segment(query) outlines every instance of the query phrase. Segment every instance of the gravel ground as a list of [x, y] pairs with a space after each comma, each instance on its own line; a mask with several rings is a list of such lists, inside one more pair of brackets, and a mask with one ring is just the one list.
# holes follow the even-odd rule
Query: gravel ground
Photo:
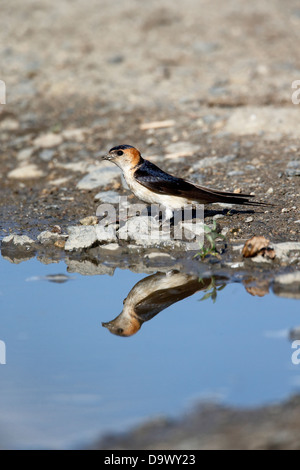
[[[299, 186], [300, 166], [300, 106], [291, 102], [300, 96], [291, 84], [300, 78], [300, 9], [297, 0], [248, 1], [187, 0], [180, 2], [150, 0], [143, 4], [136, 0], [55, 2], [48, 0], [41, 2], [16, 0], [2, 4], [0, 22], [1, 57], [0, 78], [6, 85], [6, 104], [0, 104], [0, 208], [1, 212], [0, 239], [12, 233], [36, 238], [40, 232], [59, 225], [63, 231], [84, 217], [95, 215], [98, 204], [108, 196], [129, 195], [119, 175], [103, 176], [105, 167], [99, 157], [113, 146], [124, 143], [138, 147], [145, 156], [166, 170], [210, 187], [239, 192], [253, 192], [258, 200], [268, 202], [274, 206], [255, 210], [237, 207], [229, 212], [220, 209], [218, 223], [229, 247], [235, 243], [241, 244], [254, 235], [263, 235], [273, 242], [299, 242], [300, 224]], [[231, 447], [236, 437], [234, 432], [228, 436], [224, 447]], [[48, 254], [52, 260], [62, 255], [52, 246]], [[299, 259], [285, 260], [285, 265], [299, 266]], [[298, 447], [294, 440], [287, 437], [287, 447]], [[285, 417], [291, 405], [283, 405], [281, 411]], [[208, 210], [205, 221], [210, 222], [213, 215]], [[242, 426], [246, 418], [240, 413], [238, 417]], [[217, 446], [223, 447], [223, 441], [219, 439]], [[250, 440], [243, 446], [253, 447]], [[262, 446], [268, 447], [267, 441], [262, 440]]]

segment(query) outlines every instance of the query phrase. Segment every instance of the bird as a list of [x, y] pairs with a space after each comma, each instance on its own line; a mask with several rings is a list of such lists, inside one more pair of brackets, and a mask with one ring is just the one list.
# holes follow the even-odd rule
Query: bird
[[150, 320], [162, 311], [175, 303], [184, 299], [199, 291], [206, 291], [212, 284], [220, 286], [225, 286], [228, 280], [223, 276], [216, 276], [199, 279], [198, 275], [181, 272], [177, 270], [171, 270], [166, 273], [158, 272], [146, 277], [135, 284], [124, 300], [122, 312], [118, 316], [112, 320], [107, 322], [102, 322], [102, 326], [106, 328], [114, 335], [126, 337], [136, 334], [144, 323]]
[[172, 218], [175, 210], [183, 209], [186, 205], [195, 203], [204, 204], [219, 203], [236, 204], [256, 206], [263, 206], [268, 204], [250, 200], [255, 196], [248, 194], [239, 194], [212, 189], [200, 186], [192, 182], [180, 177], [174, 176], [164, 171], [150, 161], [143, 158], [139, 150], [133, 146], [129, 145], [119, 145], [110, 149], [102, 158], [115, 164], [122, 170], [125, 179], [129, 187], [136, 197], [148, 204], [159, 204], [165, 208], [165, 218], [168, 219]]

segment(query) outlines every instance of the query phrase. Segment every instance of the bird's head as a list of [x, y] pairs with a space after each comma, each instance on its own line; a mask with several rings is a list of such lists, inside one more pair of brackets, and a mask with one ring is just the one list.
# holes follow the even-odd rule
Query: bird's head
[[137, 149], [132, 146], [128, 145], [120, 145], [115, 147], [110, 150], [108, 154], [102, 157], [105, 161], [106, 160], [110, 161], [114, 163], [122, 169], [129, 169], [133, 168], [139, 164], [142, 160], [141, 154]]

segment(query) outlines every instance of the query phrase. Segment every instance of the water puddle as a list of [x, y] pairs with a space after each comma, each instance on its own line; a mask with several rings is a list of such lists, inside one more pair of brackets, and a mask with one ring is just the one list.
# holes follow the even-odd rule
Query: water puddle
[[202, 400], [213, 400], [240, 407], [250, 407], [281, 401], [300, 389], [300, 365], [294, 364], [297, 351], [292, 348], [295, 332], [300, 323], [299, 300], [277, 296], [263, 284], [254, 286], [235, 282], [221, 275], [201, 277], [177, 271], [152, 274], [139, 274], [123, 269], [116, 269], [113, 275], [84, 275], [68, 272], [64, 262], [44, 265], [34, 259], [15, 265], [2, 258], [0, 262], [0, 342], [0, 374], [1, 380], [0, 403], [0, 448], [71, 448], [88, 445], [104, 433], [124, 431], [133, 425], [158, 415], [176, 416]]

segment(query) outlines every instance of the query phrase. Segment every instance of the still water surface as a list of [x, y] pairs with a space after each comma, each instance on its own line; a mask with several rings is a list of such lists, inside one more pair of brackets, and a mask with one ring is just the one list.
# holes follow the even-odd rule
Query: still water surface
[[[293, 352], [288, 336], [289, 330], [300, 325], [299, 300], [279, 298], [272, 293], [261, 298], [251, 296], [241, 284], [233, 283], [218, 291], [222, 284], [222, 279], [213, 281], [218, 288], [212, 289], [211, 280], [202, 281], [198, 290], [195, 279], [187, 279], [185, 284], [175, 276], [167, 285], [165, 274], [152, 277], [123, 270], [116, 270], [114, 276], [94, 276], [68, 275], [64, 262], [44, 266], [35, 259], [16, 265], [0, 258], [0, 339], [6, 345], [6, 364], [0, 365], [0, 448], [70, 448], [87, 445], [106, 432], [120, 432], [148, 418], [164, 415], [175, 417], [188, 410], [201, 400], [217, 400], [222, 403], [245, 407], [271, 403], [284, 399], [300, 389], [300, 366], [293, 365], [291, 358]], [[123, 309], [123, 316], [107, 326], [119, 334], [138, 332], [130, 337], [121, 337], [110, 332], [101, 322], [111, 322]], [[202, 302], [207, 287], [218, 296], [214, 303], [210, 297]], [[137, 305], [138, 322], [128, 314]], [[141, 298], [148, 292], [150, 307]], [[64, 283], [64, 278], [50, 278], [57, 274], [69, 276]], [[163, 293], [157, 293], [158, 286], [164, 286]]]

